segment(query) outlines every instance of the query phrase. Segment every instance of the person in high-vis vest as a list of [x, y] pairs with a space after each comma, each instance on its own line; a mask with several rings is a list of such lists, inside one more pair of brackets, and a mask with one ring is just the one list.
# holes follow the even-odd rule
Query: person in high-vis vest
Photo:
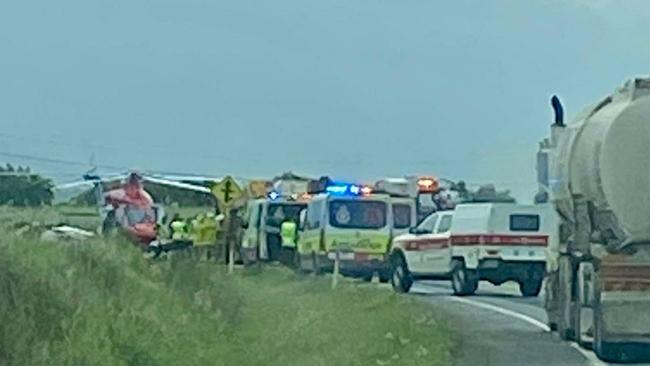
[[171, 232], [171, 243], [163, 246], [163, 250], [166, 252], [188, 248], [192, 245], [189, 229], [187, 222], [179, 217], [175, 220], [171, 222], [170, 226]]
[[292, 265], [297, 242], [297, 231], [298, 227], [295, 221], [291, 219], [287, 219], [282, 223], [280, 227], [280, 231], [282, 250], [281, 260], [284, 264], [288, 265]]
[[199, 215], [193, 227], [194, 239], [193, 239], [195, 250], [195, 255], [198, 259], [205, 260], [210, 259], [213, 254], [215, 244], [217, 239], [218, 223], [213, 212], [209, 212], [204, 215]]

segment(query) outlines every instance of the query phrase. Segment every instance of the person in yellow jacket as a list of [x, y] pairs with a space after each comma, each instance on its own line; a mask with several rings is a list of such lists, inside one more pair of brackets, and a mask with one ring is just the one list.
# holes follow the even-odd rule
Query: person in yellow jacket
[[286, 265], [292, 265], [294, 261], [294, 257], [296, 248], [298, 229], [298, 226], [295, 221], [291, 219], [287, 219], [282, 223], [280, 227], [280, 231], [282, 250], [281, 261]]
[[193, 224], [192, 231], [196, 257], [200, 259], [210, 259], [214, 251], [217, 239], [218, 232], [220, 228], [219, 221], [212, 212], [207, 212], [209, 213], [199, 215]]

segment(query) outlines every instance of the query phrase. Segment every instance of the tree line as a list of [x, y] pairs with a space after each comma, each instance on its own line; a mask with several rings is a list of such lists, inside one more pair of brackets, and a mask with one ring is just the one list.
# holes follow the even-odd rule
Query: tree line
[[19, 166], [15, 167], [8, 163], [4, 166], [0, 166], [0, 205], [25, 206], [34, 207], [44, 205], [50, 205], [54, 197], [52, 190], [53, 184], [51, 180], [31, 172], [29, 167]]

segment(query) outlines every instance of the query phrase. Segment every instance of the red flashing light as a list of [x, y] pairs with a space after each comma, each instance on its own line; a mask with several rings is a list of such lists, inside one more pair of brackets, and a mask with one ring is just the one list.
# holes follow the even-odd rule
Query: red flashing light
[[433, 178], [420, 178], [417, 182], [418, 187], [420, 191], [432, 192], [436, 190], [438, 187], [438, 181]]

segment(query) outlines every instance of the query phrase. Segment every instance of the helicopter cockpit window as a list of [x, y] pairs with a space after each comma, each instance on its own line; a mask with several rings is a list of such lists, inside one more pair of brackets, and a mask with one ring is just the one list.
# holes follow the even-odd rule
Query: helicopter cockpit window
[[141, 208], [133, 206], [126, 206], [125, 211], [126, 217], [129, 225], [133, 225], [146, 222], [151, 222], [155, 221], [156, 216], [154, 210], [150, 208]]

